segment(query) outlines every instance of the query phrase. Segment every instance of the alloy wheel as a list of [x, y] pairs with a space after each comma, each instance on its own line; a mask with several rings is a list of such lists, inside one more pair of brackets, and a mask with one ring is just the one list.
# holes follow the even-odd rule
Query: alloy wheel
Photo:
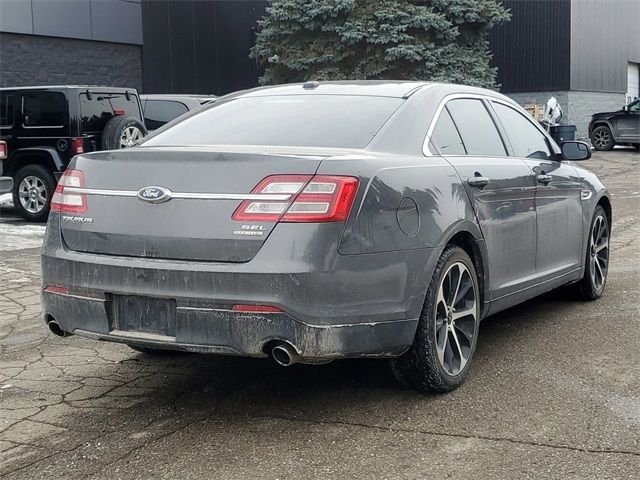
[[41, 179], [35, 176], [26, 176], [21, 180], [18, 190], [18, 194], [21, 205], [28, 213], [36, 214], [40, 212], [45, 208], [47, 201], [47, 193], [45, 184]]
[[451, 265], [443, 277], [439, 287], [435, 310], [435, 324], [436, 346], [439, 362], [448, 375], [456, 376], [464, 369], [469, 360], [471, 353], [478, 320], [477, 315], [477, 295], [476, 288], [468, 268], [461, 262], [457, 262]]
[[600, 148], [606, 148], [609, 144], [610, 140], [610, 136], [608, 132], [607, 131], [603, 129], [596, 132], [594, 135], [593, 141], [596, 146]]
[[134, 126], [130, 126], [125, 128], [122, 134], [120, 141], [120, 148], [125, 148], [133, 146], [139, 142], [143, 137], [143, 135], [140, 129]]
[[606, 219], [603, 215], [598, 215], [594, 221], [590, 238], [590, 248], [589, 252], [591, 280], [594, 288], [599, 291], [603, 286], [606, 280], [609, 257], [609, 240], [608, 223]]

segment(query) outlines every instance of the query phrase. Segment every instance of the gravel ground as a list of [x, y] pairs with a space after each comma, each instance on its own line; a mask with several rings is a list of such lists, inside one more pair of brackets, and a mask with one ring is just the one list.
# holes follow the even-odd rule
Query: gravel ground
[[276, 479], [299, 478], [546, 478], [579, 479], [637, 478], [640, 467], [640, 162], [640, 156], [629, 149], [599, 154], [584, 165], [598, 173], [613, 194], [614, 214], [611, 269], [605, 297], [594, 303], [571, 301], [563, 291], [554, 292], [487, 319], [482, 325], [477, 355], [467, 384], [447, 396], [423, 395], [397, 387], [384, 360], [343, 361], [321, 366], [276, 367], [271, 361], [192, 355], [151, 358], [121, 345], [100, 343], [74, 337], [63, 339], [48, 334], [39, 307], [40, 272], [38, 247], [44, 231], [43, 226], [27, 224], [5, 212], [0, 221], [0, 477], [9, 479], [92, 478], [99, 479], [168, 478]]

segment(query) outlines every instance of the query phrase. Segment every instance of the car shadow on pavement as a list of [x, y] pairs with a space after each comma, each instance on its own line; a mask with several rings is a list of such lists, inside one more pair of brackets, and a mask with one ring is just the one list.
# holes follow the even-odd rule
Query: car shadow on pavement
[[336, 361], [323, 365], [309, 365], [297, 364], [287, 368], [278, 366], [271, 359], [254, 359], [192, 354], [181, 354], [165, 357], [157, 357], [131, 352], [131, 356], [119, 362], [121, 368], [113, 370], [128, 379], [124, 386], [100, 399], [100, 404], [109, 403], [109, 397], [127, 399], [121, 406], [129, 405], [127, 416], [151, 421], [158, 415], [170, 414], [182, 417], [184, 421], [217, 417], [226, 421], [256, 416], [331, 418], [346, 416], [355, 409], [375, 411], [377, 405], [400, 400], [441, 403], [444, 398], [455, 399], [467, 394], [480, 384], [493, 381], [491, 377], [483, 378], [484, 371], [510, 354], [511, 344], [545, 342], [545, 332], [549, 332], [549, 324], [555, 322], [554, 313], [575, 303], [568, 299], [565, 291], [559, 290], [490, 317], [482, 324], [476, 356], [468, 384], [446, 396], [425, 394], [402, 388], [393, 378], [388, 361], [381, 359], [352, 359]]

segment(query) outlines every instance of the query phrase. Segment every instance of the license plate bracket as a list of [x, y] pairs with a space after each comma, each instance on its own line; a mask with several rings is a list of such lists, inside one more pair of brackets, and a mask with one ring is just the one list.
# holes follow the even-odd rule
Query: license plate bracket
[[176, 301], [172, 299], [137, 296], [113, 295], [112, 300], [112, 330], [150, 333], [172, 337], [175, 337], [176, 315]]

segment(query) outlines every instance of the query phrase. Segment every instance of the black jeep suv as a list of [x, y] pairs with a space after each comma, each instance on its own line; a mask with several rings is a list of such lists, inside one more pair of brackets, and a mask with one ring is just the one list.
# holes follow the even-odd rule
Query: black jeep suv
[[34, 221], [46, 221], [49, 211], [49, 204], [59, 178], [74, 155], [90, 151], [123, 148], [134, 144], [146, 134], [139, 97], [135, 89], [88, 86], [49, 86], [45, 87], [21, 87], [0, 89], [0, 139], [6, 152], [6, 159], [0, 162], [0, 174], [14, 178], [13, 202], [19, 213], [26, 219]]
[[640, 148], [640, 98], [626, 106], [622, 110], [615, 112], [607, 112], [594, 114], [589, 125], [589, 134], [592, 144], [596, 150], [611, 150], [616, 145], [634, 145], [636, 149]]

